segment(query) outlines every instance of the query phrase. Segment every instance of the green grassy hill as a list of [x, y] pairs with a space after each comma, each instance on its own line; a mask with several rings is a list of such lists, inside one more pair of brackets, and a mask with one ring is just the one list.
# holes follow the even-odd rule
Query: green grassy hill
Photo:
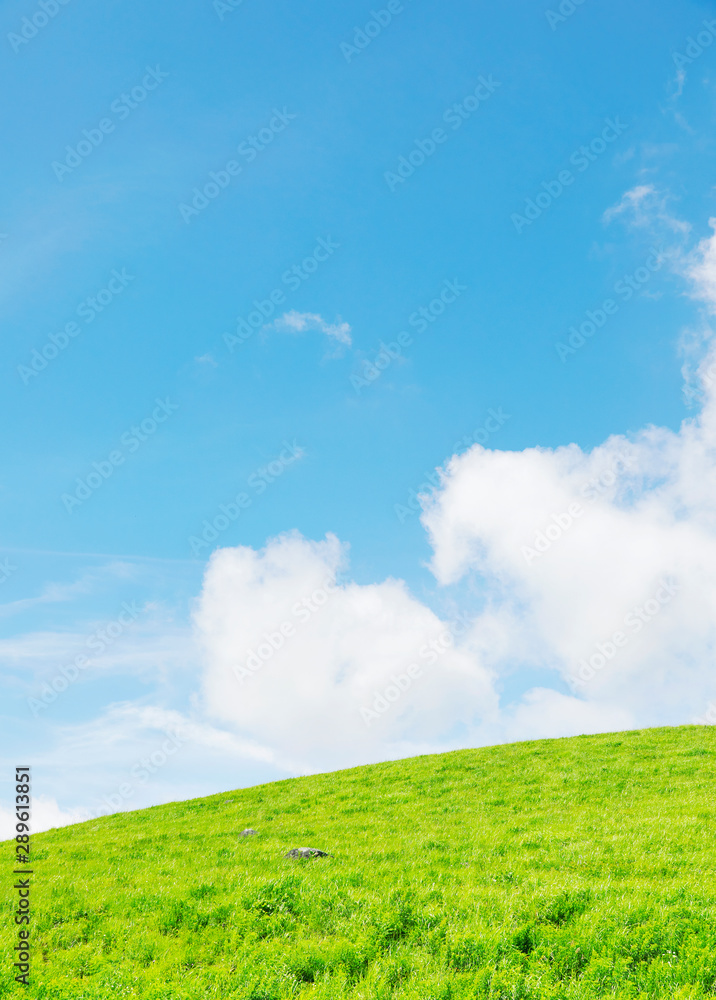
[[[683, 727], [510, 745], [417, 758], [281, 782], [96, 820], [34, 837], [34, 984], [28, 989], [16, 986], [10, 973], [15, 936], [9, 890], [3, 895], [1, 995], [73, 999], [139, 997], [155, 1000], [310, 998], [482, 998], [713, 997], [716, 993], [716, 731], [703, 727]], [[309, 861], [283, 859], [287, 849], [314, 846], [334, 856]], [[246, 826], [258, 830], [256, 837], [238, 837]], [[10, 843], [3, 844], [6, 872], [10, 865]]]

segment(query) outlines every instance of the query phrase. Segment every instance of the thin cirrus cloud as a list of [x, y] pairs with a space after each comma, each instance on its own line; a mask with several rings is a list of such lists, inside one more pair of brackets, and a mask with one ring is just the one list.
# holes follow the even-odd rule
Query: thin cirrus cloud
[[[202, 777], [210, 767], [218, 782], [226, 787], [235, 787], [236, 770], [243, 765], [263, 768], [262, 774], [281, 777], [301, 770], [294, 761], [281, 759], [273, 750], [224, 730], [220, 730], [177, 710], [128, 702], [111, 704], [98, 716], [86, 722], [53, 724], [51, 728], [52, 745], [35, 751], [33, 762], [51, 776], [52, 796], [37, 793], [33, 798], [32, 831], [36, 832], [88, 820], [123, 809], [135, 809], [199, 794], [202, 788]], [[0, 805], [0, 841], [14, 835], [14, 814], [9, 802]], [[79, 760], [93, 760], [93, 767], [80, 772]], [[77, 799], [78, 791], [81, 804], [67, 805], [68, 800]]]

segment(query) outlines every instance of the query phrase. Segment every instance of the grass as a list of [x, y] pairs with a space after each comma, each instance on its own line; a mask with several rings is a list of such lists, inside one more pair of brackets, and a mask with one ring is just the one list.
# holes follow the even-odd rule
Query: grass
[[[11, 969], [15, 939], [10, 892], [5, 894], [0, 932], [0, 996], [80, 1000], [139, 997], [149, 1000], [328, 998], [455, 1000], [459, 998], [702, 998], [716, 995], [715, 826], [716, 731], [705, 727], [682, 727], [517, 744], [411, 759], [290, 780], [96, 820], [34, 836], [33, 986], [16, 986]], [[288, 848], [314, 846], [334, 856], [309, 861], [283, 859]], [[239, 838], [244, 827], [256, 828], [258, 836]], [[11, 844], [1, 847], [9, 868]]]

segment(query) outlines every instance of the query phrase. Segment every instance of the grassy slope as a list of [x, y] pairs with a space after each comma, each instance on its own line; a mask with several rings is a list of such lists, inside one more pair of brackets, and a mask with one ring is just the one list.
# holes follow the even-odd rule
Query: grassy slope
[[[510, 745], [417, 758], [282, 782], [106, 818], [35, 836], [34, 986], [16, 991], [9, 972], [14, 933], [7, 893], [0, 930], [0, 996], [71, 998], [139, 997], [166, 1000], [212, 997], [253, 998], [490, 998], [713, 997], [716, 978], [715, 804], [716, 730], [685, 727]], [[334, 853], [332, 860], [288, 861], [281, 856], [294, 846], [315, 846]], [[259, 836], [241, 840], [237, 835], [246, 825], [258, 829]]]

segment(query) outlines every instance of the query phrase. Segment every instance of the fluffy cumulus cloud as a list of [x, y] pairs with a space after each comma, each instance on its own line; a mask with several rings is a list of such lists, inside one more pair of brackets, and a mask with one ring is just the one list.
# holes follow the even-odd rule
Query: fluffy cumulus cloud
[[460, 638], [468, 630], [465, 621], [443, 621], [410, 594], [402, 581], [390, 580], [369, 586], [338, 581], [347, 557], [344, 549], [333, 535], [317, 543], [291, 533], [271, 541], [262, 552], [246, 547], [218, 550], [211, 559], [195, 618], [205, 657], [204, 695], [210, 714], [300, 760], [305, 767], [328, 768], [429, 750], [450, 742], [457, 727], [471, 728], [482, 714], [496, 709], [490, 676]]
[[440, 583], [448, 584], [474, 573], [487, 582], [493, 612], [500, 611], [504, 632], [498, 655], [502, 662], [517, 658], [528, 666], [558, 669], [574, 695], [557, 707], [553, 701], [550, 728], [556, 716], [583, 719], [582, 701], [612, 717], [619, 708], [627, 725], [685, 722], [706, 702], [713, 683], [712, 670], [716, 643], [716, 401], [711, 395], [699, 418], [685, 422], [678, 433], [650, 427], [631, 440], [615, 436], [588, 454], [575, 446], [510, 453], [489, 452], [478, 446], [448, 464], [443, 488], [423, 516], [434, 548], [433, 569]]
[[[488, 451], [479, 446], [449, 462], [443, 473], [443, 489], [431, 499], [422, 517], [434, 548], [433, 570], [443, 586], [476, 574], [486, 583], [493, 615], [500, 614], [504, 632], [497, 658], [558, 670], [572, 694], [566, 698], [532, 691], [514, 714], [523, 733], [536, 731], [529, 718], [543, 718], [543, 736], [578, 730], [585, 724], [585, 712], [633, 725], [676, 723], [703, 716], [714, 691], [716, 642], [716, 356], [713, 345], [705, 350], [698, 367], [700, 413], [684, 422], [678, 432], [650, 426], [630, 438], [614, 436], [587, 454], [575, 445], [510, 453]], [[702, 242], [688, 269], [698, 294], [712, 311], [716, 302], [716, 236]]]
[[[326, 768], [453, 746], [686, 722], [705, 718], [714, 695], [716, 643], [716, 377], [716, 351], [702, 340], [702, 356], [696, 370], [700, 411], [677, 431], [651, 426], [630, 437], [615, 435], [588, 453], [573, 444], [505, 453], [476, 445], [440, 469], [440, 485], [424, 503], [422, 520], [433, 547], [432, 568], [439, 586], [478, 596], [477, 610], [454, 627], [415, 598], [400, 580], [361, 585], [345, 581], [346, 551], [334, 536], [318, 543], [294, 534], [271, 540], [263, 551], [244, 548], [217, 550], [210, 563], [194, 620], [204, 656], [204, 703], [213, 717], [308, 767]], [[688, 266], [688, 276], [710, 310], [716, 307], [716, 236], [702, 242]], [[523, 677], [539, 678], [505, 705], [498, 694], [517, 665]]]

